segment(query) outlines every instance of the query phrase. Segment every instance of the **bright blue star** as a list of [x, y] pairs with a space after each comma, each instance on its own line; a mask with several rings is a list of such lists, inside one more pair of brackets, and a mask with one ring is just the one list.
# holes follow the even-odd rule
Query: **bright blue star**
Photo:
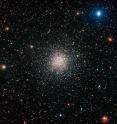
[[[90, 17], [89, 19], [91, 22], [91, 24], [95, 25], [95, 22], [101, 25], [102, 24], [104, 23], [101, 23], [105, 21], [106, 23], [108, 20], [108, 16], [109, 18], [108, 13], [108, 9], [105, 7], [107, 6], [99, 5], [100, 4], [96, 5], [95, 6], [90, 8], [89, 18]], [[98, 24], [97, 26], [99, 26]], [[90, 19], [91, 19], [92, 20], [90, 20]]]
[[102, 13], [99, 9], [96, 13], [96, 14], [99, 18], [102, 14]]

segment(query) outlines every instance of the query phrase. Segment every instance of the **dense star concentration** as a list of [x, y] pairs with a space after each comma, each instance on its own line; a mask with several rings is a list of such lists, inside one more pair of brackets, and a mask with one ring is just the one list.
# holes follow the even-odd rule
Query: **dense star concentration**
[[0, 0], [0, 124], [117, 124], [117, 1], [115, 0], [45, 0], [41, 1], [39, 0]]
[[50, 59], [50, 62], [52, 67], [52, 71], [54, 71], [54, 70], [58, 72], [60, 72], [66, 70], [68, 62], [68, 61], [65, 55], [61, 53], [57, 52], [55, 53], [54, 54]]

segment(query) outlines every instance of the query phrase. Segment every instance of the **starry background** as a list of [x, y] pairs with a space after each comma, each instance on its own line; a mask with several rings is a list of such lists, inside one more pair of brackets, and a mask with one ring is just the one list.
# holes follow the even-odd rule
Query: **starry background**
[[[37, 0], [0, 0], [0, 124], [73, 124], [103, 124], [107, 123], [112, 124], [117, 124], [117, 39], [117, 1], [115, 0], [62, 0], [45, 0], [41, 1]], [[66, 55], [69, 64], [66, 70], [58, 74], [52, 71], [49, 62], [51, 57], [57, 50], [62, 52]]]

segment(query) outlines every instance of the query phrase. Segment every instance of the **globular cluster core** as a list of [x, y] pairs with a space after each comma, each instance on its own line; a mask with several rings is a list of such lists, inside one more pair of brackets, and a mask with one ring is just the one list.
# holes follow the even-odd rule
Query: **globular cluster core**
[[68, 59], [64, 53], [56, 52], [51, 56], [50, 60], [50, 64], [51, 64], [52, 71], [55, 71], [59, 73], [60, 72], [62, 72], [67, 69], [68, 63]]

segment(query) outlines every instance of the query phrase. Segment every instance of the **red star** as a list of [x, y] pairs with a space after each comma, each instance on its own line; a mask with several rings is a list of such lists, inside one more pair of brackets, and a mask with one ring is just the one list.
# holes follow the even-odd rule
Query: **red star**
[[111, 36], [110, 35], [107, 39], [107, 40], [110, 45], [113, 41], [113, 37]]
[[109, 117], [106, 115], [105, 115], [101, 117], [101, 123], [104, 124], [108, 124], [109, 122]]

